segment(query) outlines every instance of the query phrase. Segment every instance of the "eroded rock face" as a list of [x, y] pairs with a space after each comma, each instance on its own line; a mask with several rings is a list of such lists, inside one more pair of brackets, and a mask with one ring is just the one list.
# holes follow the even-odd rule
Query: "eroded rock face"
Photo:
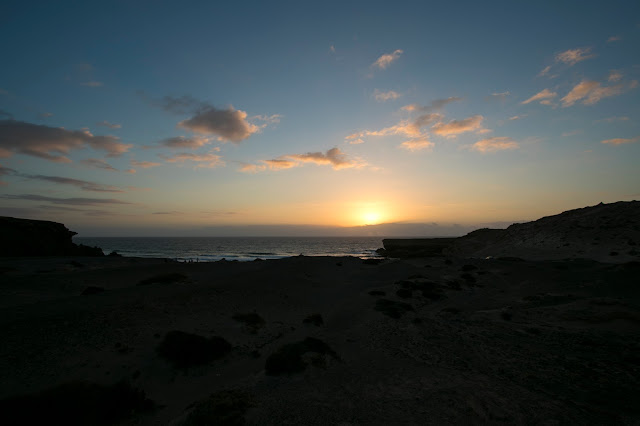
[[462, 257], [489, 257], [514, 256], [532, 260], [548, 260], [574, 258], [585, 258], [614, 263], [622, 263], [640, 259], [640, 201], [631, 201], [597, 205], [568, 211], [559, 214], [542, 218], [532, 222], [514, 224], [503, 230], [478, 230], [456, 239], [450, 247], [445, 250], [450, 255]]
[[0, 256], [12, 257], [17, 256], [104, 256], [102, 250], [97, 247], [90, 247], [73, 243], [72, 238], [76, 233], [69, 230], [62, 224], [54, 222], [6, 217], [0, 217]]

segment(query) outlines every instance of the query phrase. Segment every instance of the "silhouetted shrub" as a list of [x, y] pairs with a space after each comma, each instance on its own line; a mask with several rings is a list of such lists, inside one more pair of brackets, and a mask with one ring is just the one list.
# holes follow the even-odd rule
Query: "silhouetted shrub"
[[378, 265], [384, 261], [384, 259], [376, 258], [369, 258], [363, 260], [363, 264], [370, 265]]
[[404, 288], [403, 288], [396, 290], [396, 294], [398, 297], [405, 298], [411, 298], [412, 296], [412, 291], [408, 289]]
[[172, 273], [168, 273], [156, 275], [152, 277], [144, 279], [139, 281], [138, 285], [147, 285], [157, 283], [162, 284], [166, 284], [178, 282], [182, 282], [187, 281], [188, 277], [180, 273], [174, 272]]
[[322, 326], [324, 323], [322, 316], [318, 313], [309, 316], [304, 319], [303, 322], [305, 324], [311, 324], [317, 326]]
[[166, 334], [164, 338], [157, 348], [158, 354], [173, 364], [177, 368], [187, 368], [193, 366], [205, 364], [222, 357], [232, 349], [231, 344], [221, 337], [215, 336], [208, 339], [199, 335], [173, 330]]
[[374, 296], [385, 296], [386, 294], [386, 292], [385, 291], [375, 290], [371, 290], [373, 291], [369, 291], [368, 294]]
[[239, 426], [247, 424], [244, 417], [245, 412], [253, 405], [251, 395], [247, 392], [239, 390], [225, 390], [213, 394], [207, 399], [196, 404], [181, 426], [197, 426], [220, 425]]
[[265, 372], [269, 375], [276, 375], [297, 373], [302, 371], [308, 366], [302, 356], [310, 351], [320, 356], [314, 359], [314, 364], [318, 366], [322, 366], [324, 362], [324, 357], [329, 356], [335, 359], [339, 359], [338, 355], [324, 342], [316, 338], [308, 337], [303, 341], [287, 344], [281, 347], [267, 358], [265, 364]]
[[118, 423], [132, 416], [152, 410], [155, 405], [152, 401], [146, 398], [143, 391], [132, 388], [130, 384], [123, 382], [112, 385], [106, 385], [84, 382], [74, 382], [64, 384], [36, 394], [10, 397], [0, 401], [0, 424], [7, 425], [107, 425]]
[[383, 313], [383, 314], [395, 319], [401, 318], [405, 313], [410, 311], [414, 311], [413, 307], [409, 304], [403, 302], [399, 302], [386, 299], [380, 299], [376, 301], [376, 305], [374, 309]]
[[104, 292], [106, 290], [102, 287], [92, 286], [88, 286], [82, 291], [81, 295], [85, 296], [90, 295], [92, 295]]
[[265, 324], [265, 320], [261, 316], [254, 312], [255, 313], [250, 313], [242, 314], [238, 313], [233, 315], [232, 318], [244, 324], [249, 332], [253, 334], [257, 333], [258, 329], [262, 328]]

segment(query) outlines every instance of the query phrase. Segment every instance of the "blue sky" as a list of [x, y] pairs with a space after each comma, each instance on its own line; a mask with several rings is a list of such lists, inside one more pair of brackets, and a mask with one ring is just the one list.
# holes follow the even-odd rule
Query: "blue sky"
[[0, 77], [0, 214], [60, 221], [84, 235], [143, 235], [190, 234], [219, 226], [272, 225], [353, 226], [386, 222], [464, 224], [527, 220], [584, 205], [640, 198], [640, 126], [640, 3], [626, 2], [546, 2], [524, 5], [519, 2], [347, 2], [246, 2], [242, 4], [143, 2], [4, 2], [0, 15], [0, 36], [4, 61]]

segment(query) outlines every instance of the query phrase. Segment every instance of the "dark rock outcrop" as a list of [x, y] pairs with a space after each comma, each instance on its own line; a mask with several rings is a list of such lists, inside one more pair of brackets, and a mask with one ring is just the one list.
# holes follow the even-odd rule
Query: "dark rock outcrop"
[[407, 258], [414, 257], [437, 257], [443, 255], [443, 250], [451, 245], [455, 238], [430, 238], [426, 239], [383, 239], [384, 251], [384, 256], [389, 257]]
[[90, 247], [73, 243], [72, 238], [76, 233], [69, 230], [62, 224], [56, 222], [24, 219], [8, 217], [0, 217], [0, 256], [8, 257], [27, 256], [104, 256], [102, 250], [97, 247]]
[[597, 205], [571, 210], [555, 215], [541, 218], [535, 221], [510, 225], [507, 229], [478, 229], [458, 238], [400, 239], [384, 239], [385, 256], [402, 258], [444, 256], [467, 258], [518, 258], [530, 260], [593, 259], [601, 262], [620, 263], [640, 260], [640, 200]]

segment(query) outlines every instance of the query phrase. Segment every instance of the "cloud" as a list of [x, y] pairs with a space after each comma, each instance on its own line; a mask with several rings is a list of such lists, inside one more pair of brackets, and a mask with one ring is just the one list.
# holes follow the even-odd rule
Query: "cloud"
[[149, 168], [159, 166], [163, 165], [160, 163], [147, 161], [143, 161], [131, 160], [130, 163], [133, 166], [143, 168]]
[[553, 92], [548, 89], [545, 89], [540, 92], [534, 95], [525, 101], [521, 102], [521, 104], [528, 104], [535, 101], [540, 101], [541, 104], [548, 105], [552, 104], [549, 100], [557, 96], [557, 92]]
[[259, 132], [269, 124], [278, 123], [282, 117], [280, 114], [266, 115], [256, 115], [250, 118], [266, 122], [260, 126], [250, 122], [245, 111], [237, 110], [232, 106], [223, 109], [217, 108], [210, 104], [186, 95], [180, 97], [166, 96], [160, 99], [153, 99], [149, 97], [142, 91], [138, 91], [138, 95], [151, 104], [174, 114], [183, 115], [188, 113], [192, 117], [179, 122], [178, 127], [202, 134], [216, 135], [219, 141], [229, 141], [237, 143]]
[[12, 120], [1, 120], [0, 125], [0, 157], [8, 157], [15, 153], [33, 156], [56, 162], [70, 162], [71, 160], [66, 156], [71, 150], [83, 148], [87, 145], [95, 149], [105, 151], [109, 157], [116, 157], [128, 151], [133, 145], [120, 143], [118, 138], [114, 136], [95, 136], [87, 130], [69, 130], [59, 127], [53, 127]]
[[[279, 114], [273, 114], [269, 116], [265, 115], [256, 115], [250, 118], [262, 121], [263, 121], [268, 124], [275, 124], [279, 123], [283, 115]], [[263, 128], [266, 124], [262, 126]]]
[[549, 65], [542, 69], [538, 74], [539, 77], [547, 75], [551, 69], [551, 65]]
[[38, 114], [38, 118], [43, 119], [45, 119], [53, 116], [55, 114], [48, 112], [45, 112]]
[[161, 158], [165, 159], [166, 162], [173, 163], [180, 163], [191, 162], [196, 163], [196, 168], [212, 168], [226, 165], [225, 163], [219, 155], [214, 154], [210, 152], [206, 154], [180, 153], [174, 155], [168, 156], [161, 155]]
[[88, 82], [84, 82], [80, 83], [80, 85], [90, 87], [99, 87], [103, 86], [103, 83], [98, 81], [86, 81]]
[[329, 49], [330, 52], [332, 53], [336, 53], [336, 49], [334, 45], [331, 45]]
[[11, 120], [13, 120], [13, 115], [10, 113], [6, 111], [0, 109], [0, 118], [4, 117], [5, 118]]
[[237, 143], [247, 138], [261, 129], [257, 126], [246, 121], [247, 113], [240, 110], [236, 110], [231, 106], [226, 109], [218, 109], [212, 106], [207, 106], [206, 108], [202, 108], [192, 117], [179, 123], [177, 126], [201, 134], [210, 134], [217, 135], [219, 140], [224, 141], [229, 141]]
[[102, 159], [89, 158], [84, 160], [80, 161], [80, 163], [91, 167], [107, 170], [112, 171], [117, 171], [119, 170], [115, 168]]
[[337, 147], [329, 150], [325, 153], [317, 152], [302, 154], [287, 155], [288, 158], [304, 162], [308, 162], [320, 165], [331, 165], [336, 170], [354, 167], [358, 164], [348, 159], [347, 155], [341, 151]]
[[125, 192], [121, 189], [114, 186], [105, 185], [93, 182], [69, 178], [54, 176], [19, 174], [19, 176], [27, 179], [38, 180], [55, 183], [75, 186], [85, 191], [100, 192], [107, 192], [118, 193]]
[[620, 36], [612, 36], [607, 39], [608, 44], [609, 43], [614, 42], [622, 40], [622, 37]]
[[447, 123], [438, 123], [431, 128], [432, 132], [439, 136], [450, 137], [456, 137], [458, 134], [480, 130], [482, 122], [484, 117], [481, 115], [476, 115], [474, 116], [460, 120], [453, 120]]
[[414, 139], [401, 143], [400, 147], [406, 149], [410, 151], [417, 151], [427, 149], [432, 149], [435, 144], [427, 139]]
[[73, 205], [90, 206], [110, 204], [117, 205], [127, 205], [132, 203], [130, 203], [115, 199], [77, 198], [59, 198], [49, 197], [32, 194], [13, 195], [5, 194], [0, 196], [0, 198], [16, 200], [21, 200], [45, 202], [49, 202], [54, 204]]
[[[17, 172], [13, 169], [4, 167], [1, 165], [0, 166], [0, 177], [7, 175], [12, 175], [16, 173]], [[8, 185], [7, 184], [7, 183], [1, 180], [0, 181], [0, 186]]]
[[513, 121], [521, 119], [527, 116], [527, 114], [520, 114], [522, 115], [517, 115], [509, 117], [508, 119], [511, 121]]
[[493, 137], [481, 140], [472, 145], [471, 148], [472, 149], [483, 153], [492, 152], [503, 150], [510, 150], [520, 148], [517, 142], [511, 138], [507, 137]]
[[160, 145], [171, 148], [175, 149], [194, 148], [198, 148], [210, 143], [210, 139], [205, 137], [198, 136], [190, 137], [179, 136], [177, 137], [173, 137], [167, 138], [161, 141]]
[[106, 127], [112, 129], [120, 129], [122, 126], [119, 124], [117, 124], [111, 123], [105, 120], [106, 121], [103, 121], [95, 124], [98, 126]]
[[504, 101], [509, 95], [510, 97], [510, 92], [508, 91], [504, 91], [506, 92], [497, 92], [491, 93], [489, 99], [496, 100]]
[[611, 70], [609, 75], [607, 79], [610, 82], [616, 82], [620, 81], [623, 77], [623, 76], [619, 71], [615, 70]]
[[349, 168], [358, 168], [366, 166], [366, 162], [355, 159], [351, 159], [343, 152], [339, 148], [335, 147], [325, 152], [310, 152], [303, 154], [287, 154], [274, 159], [260, 161], [261, 164], [243, 164], [239, 170], [243, 172], [254, 173], [266, 170], [282, 170], [301, 166], [306, 163], [310, 163], [320, 165], [329, 165], [335, 170], [339, 170]]
[[127, 173], [131, 174], [135, 174], [138, 172], [134, 169], [128, 169], [124, 171]]
[[564, 97], [561, 100], [564, 108], [572, 105], [581, 100], [584, 105], [592, 105], [604, 98], [622, 94], [626, 89], [630, 89], [635, 87], [633, 83], [626, 86], [623, 84], [603, 87], [599, 82], [585, 80], [578, 84]]
[[595, 57], [595, 54], [590, 54], [591, 48], [577, 48], [575, 49], [570, 49], [563, 52], [557, 54], [555, 58], [557, 62], [561, 62], [572, 66], [579, 62]]
[[270, 160], [263, 160], [263, 163], [270, 169], [275, 170], [288, 169], [300, 165], [296, 162], [288, 159], [272, 159]]
[[419, 112], [427, 112], [440, 110], [450, 103], [463, 100], [463, 98], [457, 97], [448, 97], [450, 98], [438, 99], [432, 101], [429, 105], [423, 106], [417, 104], [413, 104], [407, 105], [401, 108], [402, 110], [410, 112], [418, 111]]
[[616, 145], [626, 144], [630, 143], [634, 143], [640, 141], [640, 135], [639, 137], [633, 138], [615, 138], [606, 140], [602, 140], [601, 143], [605, 144]]
[[401, 97], [401, 94], [392, 90], [385, 92], [383, 92], [377, 89], [375, 89], [374, 94], [374, 98], [379, 102], [384, 102], [388, 100], [395, 100]]
[[628, 121], [629, 119], [629, 117], [625, 116], [622, 116], [618, 117], [611, 117], [603, 119], [597, 120], [596, 119], [595, 123], [607, 122], [605, 123], [612, 123], [618, 121]]
[[398, 59], [403, 52], [403, 50], [397, 49], [392, 53], [388, 54], [384, 54], [377, 59], [371, 66], [376, 67], [380, 69], [385, 69], [392, 63]]
[[350, 141], [361, 141], [361, 138], [367, 136], [378, 136], [401, 135], [412, 137], [416, 137], [421, 135], [419, 127], [415, 123], [408, 120], [402, 120], [396, 125], [373, 131], [367, 130], [349, 135], [345, 138], [349, 143], [354, 143]]
[[563, 137], [576, 136], [574, 135], [582, 134], [583, 132], [583, 130], [578, 129], [573, 131], [564, 132], [561, 134]]

